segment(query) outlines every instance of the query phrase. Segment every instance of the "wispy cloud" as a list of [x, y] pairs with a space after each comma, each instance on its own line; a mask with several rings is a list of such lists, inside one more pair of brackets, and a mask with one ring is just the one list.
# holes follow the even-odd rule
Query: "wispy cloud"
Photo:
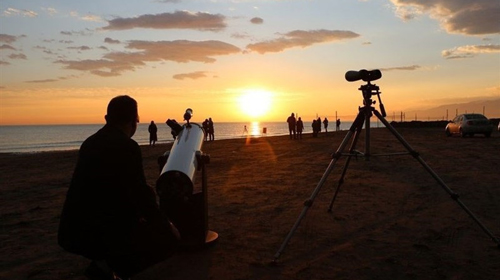
[[181, 63], [194, 62], [212, 63], [216, 61], [214, 56], [228, 55], [241, 52], [240, 49], [230, 44], [219, 41], [195, 41], [179, 40], [177, 41], [131, 41], [126, 45], [126, 49], [135, 50], [135, 52], [114, 52], [104, 55], [102, 59], [94, 60], [83, 60], [79, 61], [71, 60], [60, 60], [56, 62], [64, 64], [66, 69], [83, 71], [87, 71], [95, 75], [105, 77], [118, 76], [125, 71], [133, 71], [138, 67], [146, 65], [147, 62], [170, 61]]
[[30, 10], [21, 10], [13, 8], [7, 8], [7, 9], [3, 11], [4, 16], [18, 16], [31, 17], [35, 17], [39, 14], [35, 12]]
[[285, 34], [280, 38], [273, 40], [256, 43], [247, 45], [247, 49], [262, 54], [270, 52], [280, 52], [286, 49], [297, 47], [305, 48], [314, 44], [330, 42], [356, 38], [360, 36], [359, 34], [349, 31], [337, 30], [328, 30], [322, 29], [320, 30], [314, 30], [310, 31], [298, 30], [292, 31]]
[[58, 81], [58, 79], [44, 79], [42, 80], [35, 80], [25, 81], [25, 83], [49, 83]]
[[0, 34], [0, 42], [11, 43], [15, 42], [17, 39], [17, 37], [12, 35], [4, 34]]
[[124, 30], [136, 28], [169, 29], [188, 29], [203, 30], [218, 31], [223, 29], [226, 27], [225, 20], [225, 16], [218, 14], [212, 14], [201, 12], [193, 13], [185, 11], [177, 11], [173, 13], [165, 13], [152, 15], [150, 14], [143, 15], [131, 18], [116, 18], [108, 21], [108, 26], [103, 27], [104, 30]]
[[498, 16], [500, 13], [500, 6], [497, 0], [477, 0], [473, 1], [441, 0], [436, 0], [432, 1], [426, 0], [391, 0], [396, 8], [396, 12], [403, 20], [410, 20], [424, 13], [428, 13], [432, 17], [438, 19], [445, 30], [450, 33], [456, 33], [470, 35], [496, 34], [500, 33], [500, 26], [498, 20]]
[[21, 59], [26, 60], [27, 58], [28, 57], [24, 54], [20, 53], [18, 54], [10, 54], [8, 57], [11, 59]]
[[442, 56], [447, 59], [470, 58], [476, 56], [477, 54], [492, 53], [500, 53], [500, 45], [495, 45], [490, 44], [486, 45], [470, 45], [462, 46], [447, 50], [442, 51]]
[[16, 50], [15, 48], [7, 44], [4, 44], [0, 45], [0, 50]]
[[178, 80], [182, 80], [187, 78], [195, 80], [196, 79], [203, 78], [207, 77], [207, 72], [203, 71], [195, 71], [197, 72], [178, 74], [174, 75], [173, 78]]
[[421, 66], [417, 65], [412, 65], [410, 66], [403, 66], [393, 67], [385, 68], [381, 68], [378, 70], [385, 71], [397, 71], [399, 70], [412, 71], [421, 69]]
[[265, 21], [261, 18], [259, 17], [255, 17], [251, 19], [250, 22], [254, 24], [261, 24]]
[[105, 43], [112, 44], [120, 44], [120, 41], [118, 40], [113, 39], [108, 37], [107, 36], [104, 40]]

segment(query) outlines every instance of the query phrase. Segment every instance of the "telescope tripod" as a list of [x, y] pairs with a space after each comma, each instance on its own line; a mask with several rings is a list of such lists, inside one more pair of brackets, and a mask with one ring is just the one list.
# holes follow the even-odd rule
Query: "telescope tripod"
[[[415, 158], [423, 167], [451, 197], [481, 228], [497, 245], [500, 249], [500, 240], [491, 233], [487, 227], [482, 224], [479, 220], [465, 205], [459, 198], [459, 195], [449, 188], [441, 179], [420, 156], [385, 118], [386, 116], [385, 110], [380, 98], [379, 87], [373, 84], [369, 82], [358, 89], [362, 91], [364, 99], [364, 106], [359, 108], [359, 112], [355, 120], [337, 150], [332, 156], [332, 159], [316, 187], [309, 198], [304, 203], [304, 207], [295, 223], [279, 249], [274, 256], [273, 262], [276, 263], [282, 253], [300, 224], [301, 221], [305, 216], [308, 210], [312, 205], [320, 190], [339, 159], [343, 156], [347, 156], [336, 190], [329, 206], [328, 210], [330, 213], [340, 188], [343, 183], [351, 158], [362, 156], [368, 161], [372, 155], [370, 151], [370, 119], [374, 114], [399, 141], [405, 147], [408, 152], [401, 153], [381, 154], [377, 154], [377, 156], [388, 155], [404, 155], [408, 154]], [[365, 149], [364, 153], [357, 151], [356, 146], [364, 124], [365, 126]], [[371, 98], [372, 95], [377, 95], [382, 113], [378, 111], [371, 105], [376, 103]], [[351, 144], [347, 153], [343, 152], [351, 139]]]

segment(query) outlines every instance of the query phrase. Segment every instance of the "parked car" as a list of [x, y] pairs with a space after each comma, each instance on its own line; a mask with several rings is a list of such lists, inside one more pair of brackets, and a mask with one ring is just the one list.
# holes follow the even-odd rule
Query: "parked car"
[[490, 137], [491, 133], [493, 132], [494, 126], [487, 117], [481, 114], [477, 114], [463, 114], [459, 115], [449, 122], [445, 128], [445, 132], [447, 136], [451, 136], [457, 134], [463, 137], [468, 135], [473, 136], [476, 134], [483, 134], [487, 137]]

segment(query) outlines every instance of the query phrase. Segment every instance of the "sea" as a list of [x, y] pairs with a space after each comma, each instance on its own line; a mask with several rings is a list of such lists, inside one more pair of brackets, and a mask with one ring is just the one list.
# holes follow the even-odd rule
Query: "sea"
[[[73, 124], [69, 125], [8, 125], [0, 126], [0, 153], [33, 153], [49, 151], [73, 150], [78, 149], [86, 138], [93, 134], [103, 126], [103, 124]], [[247, 137], [263, 137], [284, 135], [288, 135], [288, 126], [286, 122], [250, 122], [246, 123], [240, 122], [214, 122], [215, 140], [244, 138]], [[140, 145], [149, 145], [148, 123], [142, 123], [138, 125], [136, 133], [132, 138]], [[173, 138], [171, 134], [171, 129], [165, 124], [157, 123], [158, 131], [158, 144], [173, 142]], [[304, 134], [308, 134], [312, 133], [311, 122], [304, 122]], [[340, 129], [347, 129], [351, 126], [352, 122], [343, 122]], [[329, 131], [335, 130], [335, 125], [333, 122], [329, 127]], [[375, 123], [371, 127], [383, 126], [383, 124]]]

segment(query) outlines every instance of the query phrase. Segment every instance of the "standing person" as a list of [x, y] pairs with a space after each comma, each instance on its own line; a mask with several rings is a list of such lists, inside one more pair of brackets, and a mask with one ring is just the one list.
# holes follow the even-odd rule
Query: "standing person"
[[296, 121], [294, 113], [290, 113], [292, 114], [287, 118], [287, 123], [288, 123], [290, 139], [296, 139]]
[[208, 121], [209, 140], [209, 141], [213, 141], [215, 140], [214, 133], [214, 126], [213, 122], [211, 118], [209, 118]]
[[312, 121], [311, 128], [312, 126], [312, 130], [313, 134], [312, 132], [313, 137], [317, 137], [317, 130], [316, 119], [313, 119]]
[[325, 132], [325, 133], [329, 132], [327, 130], [329, 121], [328, 120], [326, 116], [325, 119], [323, 121]]
[[340, 129], [340, 127], [341, 123], [340, 118], [336, 120], [336, 130], [339, 131]]
[[136, 100], [128, 96], [117, 96], [110, 101], [107, 108], [106, 123], [102, 128], [83, 142], [79, 151], [77, 162], [62, 210], [58, 234], [58, 244], [67, 251], [89, 258], [91, 262], [84, 274], [91, 279], [127, 279], [150, 266], [172, 256], [179, 241], [178, 230], [162, 215], [156, 202], [157, 197], [153, 189], [147, 185], [143, 168], [141, 150], [137, 142], [130, 138], [135, 134], [139, 120]]
[[151, 122], [148, 128], [148, 131], [150, 135], [149, 139], [149, 143], [150, 147], [152, 144], [154, 147], [156, 140], [157, 142], [157, 127], [153, 120]]
[[204, 132], [204, 137], [205, 137], [204, 141], [206, 142], [209, 135], [209, 123], [208, 119], [204, 119], [206, 120], [202, 123], [202, 125]]
[[299, 117], [296, 124], [297, 131], [297, 135], [298, 139], [302, 139], [302, 132], [304, 128], [303, 121], [302, 122], [301, 117]]

